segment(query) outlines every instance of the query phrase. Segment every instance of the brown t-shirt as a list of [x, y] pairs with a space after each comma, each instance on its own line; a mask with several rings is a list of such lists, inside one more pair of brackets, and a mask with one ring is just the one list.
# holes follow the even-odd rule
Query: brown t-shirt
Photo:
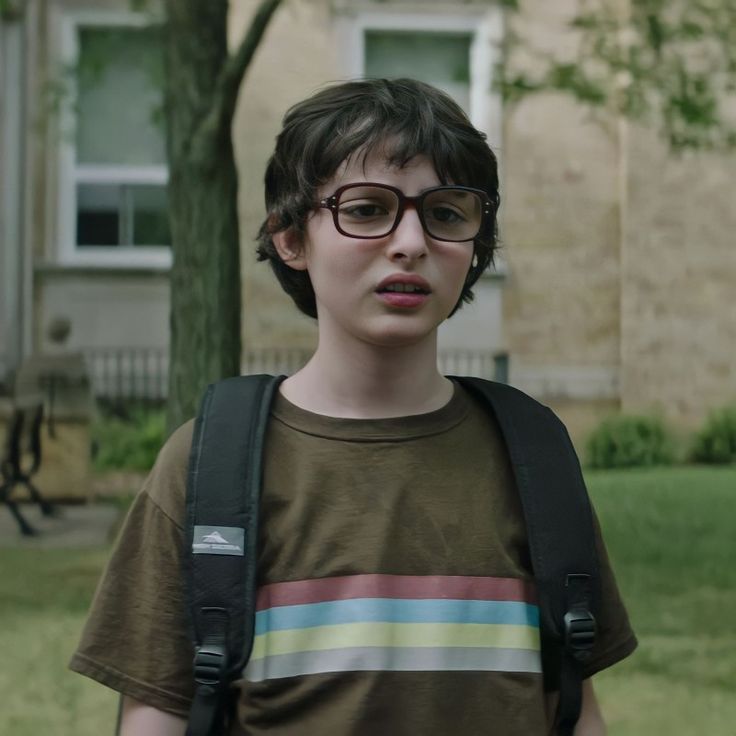
[[[305, 412], [278, 395], [268, 425], [262, 499], [256, 636], [250, 664], [235, 686], [238, 690], [238, 733], [292, 736], [321, 732], [333, 736], [495, 734], [526, 736], [548, 732], [539, 650], [538, 615], [524, 523], [505, 448], [494, 420], [458, 386], [452, 399], [443, 409], [424, 415], [374, 420], [337, 419]], [[72, 668], [140, 701], [186, 717], [192, 692], [192, 646], [188, 637], [180, 567], [186, 472], [192, 429], [191, 422], [173, 434], [131, 510], [97, 594]], [[598, 640], [586, 677], [628, 655], [636, 645], [602, 545], [599, 541], [603, 591]]]

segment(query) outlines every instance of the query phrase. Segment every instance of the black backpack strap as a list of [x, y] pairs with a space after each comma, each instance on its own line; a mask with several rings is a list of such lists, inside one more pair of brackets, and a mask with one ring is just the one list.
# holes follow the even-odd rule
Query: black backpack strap
[[283, 377], [258, 375], [225, 379], [208, 387], [195, 423], [187, 484], [187, 521], [184, 556], [184, 582], [191, 615], [192, 637], [195, 644], [194, 674], [195, 688], [187, 736], [212, 736], [223, 732], [227, 685], [243, 670], [252, 650], [255, 613], [258, 513], [262, 468], [261, 459], [267, 421], [273, 396]]
[[590, 657], [595, 638], [595, 616], [600, 598], [600, 578], [591, 507], [579, 462], [565, 427], [550, 409], [513, 387], [480, 379], [453, 377], [456, 381], [489, 404], [504, 436], [521, 499], [527, 529], [531, 559], [539, 597], [541, 645], [545, 690], [560, 692], [556, 724], [558, 736], [571, 736], [580, 714], [582, 699], [583, 664]]

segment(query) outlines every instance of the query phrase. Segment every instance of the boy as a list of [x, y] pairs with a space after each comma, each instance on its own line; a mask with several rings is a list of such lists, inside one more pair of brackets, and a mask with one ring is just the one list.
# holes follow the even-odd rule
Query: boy
[[[437, 370], [437, 328], [472, 295], [471, 288], [493, 259], [498, 198], [496, 158], [456, 104], [438, 90], [411, 80], [366, 80], [331, 86], [289, 110], [265, 175], [267, 216], [259, 235], [259, 259], [269, 261], [282, 286], [303, 312], [318, 319], [319, 342], [311, 361], [281, 384], [271, 412], [266, 436], [258, 561], [258, 611], [264, 622], [244, 677], [236, 683], [237, 717], [229, 733], [395, 735], [549, 734], [555, 708], [543, 691], [534, 592], [525, 526], [505, 447], [488, 410]], [[187, 462], [192, 433], [191, 422], [171, 436], [131, 511], [97, 596], [72, 668], [123, 693], [122, 735], [183, 734], [192, 692], [192, 648], [188, 635], [180, 569]], [[595, 650], [585, 669], [586, 678], [630, 653], [636, 644], [600, 543], [603, 594]], [[605, 731], [589, 679], [585, 681], [578, 736], [597, 736]], [[493, 617], [512, 599], [523, 613], [513, 624]], [[285, 612], [292, 617], [287, 626], [276, 622]]]

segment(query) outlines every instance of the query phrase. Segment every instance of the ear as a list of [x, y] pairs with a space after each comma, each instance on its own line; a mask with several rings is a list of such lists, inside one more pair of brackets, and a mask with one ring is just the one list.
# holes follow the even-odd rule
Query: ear
[[303, 237], [291, 227], [284, 230], [278, 231], [272, 234], [272, 239], [274, 246], [282, 261], [291, 268], [302, 271], [307, 269], [307, 262]]

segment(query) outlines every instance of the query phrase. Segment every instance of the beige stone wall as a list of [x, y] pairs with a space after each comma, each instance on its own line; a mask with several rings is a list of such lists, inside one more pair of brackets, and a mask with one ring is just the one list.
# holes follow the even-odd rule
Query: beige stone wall
[[674, 158], [652, 132], [632, 127], [628, 147], [629, 165], [623, 288], [623, 322], [622, 402], [625, 410], [658, 409], [683, 426], [699, 422], [708, 410], [736, 400], [736, 210], [733, 192], [736, 175], [736, 154], [689, 153]]
[[[504, 325], [510, 356], [512, 382], [543, 399], [610, 400], [618, 397], [620, 337], [619, 323], [620, 177], [620, 148], [616, 121], [603, 115], [593, 116], [561, 95], [545, 94], [529, 98], [505, 109], [502, 224], [509, 275], [504, 294]], [[575, 42], [566, 25], [577, 4], [571, 0], [556, 3], [528, 0], [513, 21], [513, 29], [540, 50], [558, 53]], [[517, 67], [529, 70], [535, 64], [528, 55], [514, 56]]]
[[[619, 359], [619, 257], [620, 253], [618, 183], [619, 154], [615, 127], [588, 119], [585, 112], [560, 96], [546, 95], [532, 98], [507, 111], [505, 129], [505, 169], [502, 224], [509, 275], [505, 293], [504, 319], [511, 360], [513, 381], [535, 393], [542, 391], [564, 396], [611, 394], [616, 388], [616, 369]], [[553, 387], [545, 386], [544, 376], [557, 376]]]
[[106, 272], [75, 270], [49, 269], [41, 273], [43, 288], [38, 290], [38, 334], [36, 344], [40, 353], [54, 349], [48, 338], [48, 326], [54, 319], [65, 318], [71, 322], [71, 332], [64, 348], [71, 350], [84, 348], [126, 346], [166, 348], [169, 338], [169, 286], [167, 274], [139, 271], [120, 271]]
[[[331, 22], [329, 4], [326, 0], [291, 0], [279, 9], [253, 62], [241, 91], [234, 126], [236, 157], [240, 180], [240, 215], [244, 310], [243, 315], [243, 349], [284, 347], [309, 348], [316, 343], [316, 323], [299, 313], [277, 283], [268, 265], [255, 261], [255, 236], [264, 214], [262, 177], [285, 111], [329, 80], [341, 77]], [[231, 33], [233, 44], [240, 38], [257, 4], [256, 0], [241, 0], [232, 4]]]
[[[601, 415], [620, 407], [627, 412], [658, 412], [683, 430], [698, 425], [711, 408], [736, 400], [736, 209], [733, 204], [736, 155], [691, 153], [678, 157], [670, 153], [655, 132], [590, 113], [558, 94], [535, 96], [505, 111], [505, 167], [503, 223], [509, 274], [503, 307], [512, 381], [556, 407], [572, 424], [577, 441]], [[518, 28], [543, 48], [571, 43], [564, 24], [571, 4], [528, 0]]]

